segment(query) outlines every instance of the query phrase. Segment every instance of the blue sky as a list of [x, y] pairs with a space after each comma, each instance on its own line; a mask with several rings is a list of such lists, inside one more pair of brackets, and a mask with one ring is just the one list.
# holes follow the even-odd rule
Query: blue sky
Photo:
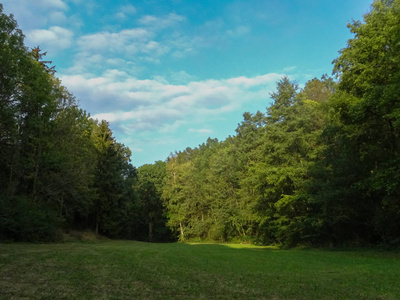
[[128, 146], [133, 151], [132, 164], [138, 166], [158, 160], [165, 160], [171, 152], [197, 146], [210, 137], [222, 140], [233, 134], [244, 112], [264, 111], [271, 102], [269, 94], [275, 89], [276, 83], [284, 74], [302, 85], [310, 79], [332, 72], [332, 60], [338, 56], [338, 51], [346, 46], [347, 40], [352, 37], [346, 25], [352, 19], [358, 20], [369, 11], [372, 0], [205, 0], [201, 1], [167, 0], [0, 0], [6, 13], [13, 13], [26, 37], [26, 45], [32, 47], [39, 45], [41, 49], [48, 52], [47, 59], [52, 60], [63, 83], [78, 99], [81, 107], [89, 112], [95, 118], [107, 120], [118, 141]]

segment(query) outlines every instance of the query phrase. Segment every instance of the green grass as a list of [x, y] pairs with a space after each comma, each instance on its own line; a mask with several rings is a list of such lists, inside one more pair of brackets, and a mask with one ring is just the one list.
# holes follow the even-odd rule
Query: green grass
[[272, 247], [259, 247], [248, 245], [210, 244], [155, 244], [127, 241], [103, 241], [90, 243], [74, 242], [58, 244], [0, 244], [0, 299], [195, 299], [400, 299], [400, 254], [393, 252], [355, 251], [279, 250]]

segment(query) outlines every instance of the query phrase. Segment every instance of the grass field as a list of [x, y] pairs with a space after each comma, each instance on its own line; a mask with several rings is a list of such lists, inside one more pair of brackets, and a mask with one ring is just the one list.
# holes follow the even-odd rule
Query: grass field
[[155, 244], [127, 241], [103, 241], [89, 243], [77, 242], [54, 244], [0, 244], [0, 299], [58, 299], [62, 298], [69, 299], [400, 299], [400, 254], [392, 252], [356, 251], [286, 250], [246, 245], [204, 244]]

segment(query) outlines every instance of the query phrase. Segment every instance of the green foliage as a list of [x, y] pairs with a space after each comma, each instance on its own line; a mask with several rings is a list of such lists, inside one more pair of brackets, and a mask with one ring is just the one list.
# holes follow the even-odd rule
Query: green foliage
[[244, 113], [235, 135], [221, 141], [210, 138], [200, 146], [171, 154], [167, 161], [142, 166], [137, 171], [130, 163], [131, 150], [116, 141], [107, 122], [94, 120], [77, 106], [75, 99], [55, 76], [55, 70], [38, 47], [29, 51], [24, 45], [22, 33], [13, 17], [3, 14], [0, 4], [0, 140], [0, 239], [47, 241], [57, 238], [57, 228], [85, 230], [90, 229], [112, 238], [132, 238], [150, 241], [189, 240], [238, 241], [290, 245], [397, 244], [400, 238], [400, 33], [400, 0], [376, 0], [362, 22], [354, 21], [347, 26], [354, 35], [333, 63], [337, 82], [325, 75], [308, 81], [302, 89], [286, 76], [277, 82], [276, 91], [270, 95], [273, 102], [264, 112]]
[[208, 142], [195, 149], [188, 149], [171, 157], [167, 164], [167, 185], [164, 193], [170, 218], [169, 223], [172, 227], [179, 228], [181, 240], [188, 238], [227, 240], [245, 237], [263, 243], [276, 243], [285, 245], [310, 244], [318, 245], [388, 243], [399, 239], [400, 217], [399, 203], [400, 185], [399, 177], [400, 165], [400, 109], [399, 104], [400, 54], [400, 1], [374, 1], [370, 12], [364, 16], [364, 22], [354, 21], [348, 25], [354, 36], [335, 61], [334, 72], [338, 79], [338, 84], [325, 75], [320, 79], [311, 79], [300, 91], [297, 84], [284, 77], [277, 84], [277, 89], [271, 96], [273, 103], [265, 113], [259, 112], [255, 114], [245, 113], [243, 121], [236, 130], [237, 135], [221, 143]]
[[229, 241], [234, 239], [257, 241], [263, 243], [283, 243], [293, 245], [304, 241], [306, 234], [306, 227], [309, 197], [306, 190], [309, 179], [308, 166], [317, 159], [320, 147], [319, 136], [325, 123], [323, 104], [334, 90], [334, 82], [325, 76], [320, 80], [314, 79], [307, 83], [305, 89], [299, 93], [297, 85], [286, 77], [277, 83], [277, 92], [272, 94], [275, 103], [268, 109], [266, 114], [259, 112], [255, 114], [244, 113], [244, 121], [236, 128], [237, 135], [221, 143], [210, 139], [195, 149], [188, 149], [170, 157], [167, 163], [167, 177], [164, 191], [169, 217], [169, 225], [177, 230], [181, 240], [194, 239]]
[[364, 16], [364, 23], [356, 21], [348, 25], [355, 37], [349, 40], [347, 47], [341, 51], [340, 57], [334, 61], [335, 65], [334, 71], [340, 79], [337, 92], [328, 104], [329, 121], [322, 137], [326, 146], [322, 159], [315, 170], [314, 182], [311, 189], [314, 201], [315, 213], [324, 228], [325, 239], [333, 243], [375, 243], [397, 239], [400, 233], [398, 202], [399, 183], [397, 174], [399, 170], [399, 142], [400, 138], [399, 117], [399, 86], [400, 66], [399, 55], [400, 1], [375, 1], [370, 12]]
[[167, 222], [166, 211], [162, 199], [162, 195], [165, 182], [166, 170], [166, 162], [158, 161], [153, 164], [147, 164], [138, 168], [138, 178], [135, 185], [135, 190], [137, 194], [140, 207], [139, 207], [141, 222], [144, 223], [142, 228], [143, 236], [146, 231], [145, 227], [147, 226], [147, 235], [142, 237], [142, 239], [150, 241], [171, 241], [175, 240], [166, 224]]
[[131, 238], [135, 235], [133, 218], [137, 215], [137, 208], [133, 185], [136, 173], [130, 162], [130, 150], [115, 141], [107, 123], [92, 120], [89, 115], [78, 107], [74, 98], [54, 75], [55, 71], [50, 62], [43, 60], [46, 53], [41, 52], [39, 47], [29, 50], [24, 46], [22, 33], [13, 17], [3, 14], [0, 4], [0, 170], [0, 192], [4, 206], [2, 212], [3, 237], [8, 239], [38, 241], [49, 241], [57, 238], [56, 233], [59, 229], [81, 229], [94, 228], [111, 237], [124, 237]]
[[97, 157], [96, 163], [94, 185], [96, 194], [92, 206], [91, 210], [96, 232], [112, 237], [122, 237], [125, 225], [123, 222], [130, 218], [127, 214], [131, 205], [132, 198], [128, 190], [132, 189], [133, 181], [136, 175], [135, 169], [129, 164], [131, 154], [130, 150], [123, 145], [116, 142], [106, 121], [102, 121], [98, 124], [96, 124], [92, 133], [92, 140], [96, 149]]
[[0, 239], [11, 241], [38, 242], [46, 242], [58, 240], [61, 238], [60, 233], [58, 229], [60, 225], [61, 221], [54, 210], [46, 206], [33, 203], [27, 198], [23, 196], [9, 197], [0, 194]]

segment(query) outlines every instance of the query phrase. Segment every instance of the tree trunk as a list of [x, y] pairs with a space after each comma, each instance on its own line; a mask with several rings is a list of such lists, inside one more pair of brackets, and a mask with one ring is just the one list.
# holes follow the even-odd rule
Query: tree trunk
[[183, 227], [181, 221], [180, 224], [180, 240], [183, 241], [184, 241], [184, 232]]
[[99, 224], [98, 220], [96, 220], [96, 223], [95, 232], [97, 236], [99, 233]]
[[65, 196], [61, 195], [60, 207], [59, 216], [62, 216], [62, 214], [64, 203], [64, 197]]
[[149, 241], [151, 242], [153, 239], [153, 223], [151, 220], [149, 223]]
[[[19, 184], [20, 172], [21, 172], [20, 168], [20, 144], [19, 140], [15, 140], [16, 148], [13, 154], [12, 155], [10, 167], [10, 172], [8, 188], [7, 192], [9, 196], [13, 197]], [[14, 176], [14, 171], [16, 174], [16, 176]]]
[[38, 148], [37, 154], [36, 157], [36, 162], [34, 174], [33, 185], [32, 192], [32, 196], [34, 200], [35, 201], [37, 190], [37, 184], [39, 172], [40, 166], [41, 153], [42, 151], [41, 143], [39, 143]]
[[97, 206], [96, 213], [96, 217], [95, 232], [97, 236], [99, 233], [99, 210]]

